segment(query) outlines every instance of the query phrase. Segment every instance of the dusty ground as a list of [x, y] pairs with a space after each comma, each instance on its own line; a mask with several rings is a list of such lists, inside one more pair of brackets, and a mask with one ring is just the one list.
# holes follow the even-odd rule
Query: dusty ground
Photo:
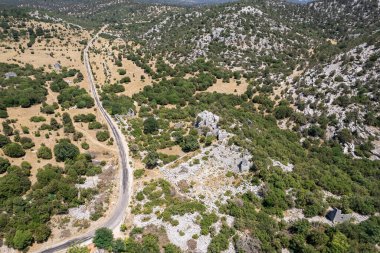
[[[36, 182], [36, 174], [38, 169], [49, 163], [63, 167], [65, 164], [56, 162], [54, 158], [50, 160], [38, 159], [36, 154], [39, 147], [44, 144], [53, 150], [54, 146], [59, 139], [68, 138], [79, 147], [81, 152], [88, 152], [93, 156], [95, 161], [99, 162], [104, 160], [111, 164], [112, 169], [104, 169], [104, 172], [98, 176], [97, 185], [102, 193], [93, 199], [104, 203], [108, 203], [105, 215], [112, 210], [111, 206], [117, 201], [117, 194], [111, 194], [117, 187], [119, 180], [115, 180], [115, 172], [118, 168], [117, 153], [117, 149], [115, 144], [109, 145], [105, 142], [99, 142], [96, 138], [96, 130], [88, 130], [88, 123], [77, 123], [73, 122], [76, 130], [82, 132], [84, 136], [78, 141], [73, 140], [72, 134], [65, 134], [62, 128], [57, 131], [53, 131], [49, 134], [48, 130], [40, 131], [41, 136], [36, 138], [35, 133], [43, 123], [49, 124], [52, 117], [55, 117], [60, 124], [62, 124], [62, 120], [61, 116], [47, 115], [40, 112], [41, 105], [35, 105], [29, 108], [8, 108], [9, 119], [17, 119], [16, 123], [12, 124], [13, 130], [19, 130], [22, 137], [31, 137], [36, 146], [26, 151], [26, 155], [21, 158], [9, 158], [12, 163], [18, 165], [23, 161], [28, 161], [32, 166], [30, 179], [32, 183]], [[91, 36], [89, 31], [70, 28], [63, 24], [53, 24], [41, 22], [28, 21], [27, 26], [33, 25], [35, 26], [40, 25], [44, 28], [50, 29], [54, 28], [59, 38], [44, 39], [38, 41], [30, 48], [26, 47], [29, 39], [21, 39], [19, 43], [12, 41], [4, 41], [0, 42], [0, 62], [12, 63], [16, 63], [20, 65], [30, 64], [37, 68], [42, 67], [46, 72], [55, 71], [59, 72], [60, 70], [54, 68], [54, 64], [60, 63], [62, 67], [73, 68], [80, 70], [84, 76], [84, 80], [76, 85], [89, 90], [89, 86], [81, 56], [84, 45], [80, 44], [80, 41], [89, 39]], [[71, 236], [78, 234], [80, 230], [88, 228], [90, 224], [90, 220], [79, 220], [69, 215], [53, 217], [51, 224], [53, 234], [47, 243], [41, 244], [35, 244], [31, 250], [41, 249], [45, 248], [52, 243]], [[92, 113], [96, 115], [98, 121], [104, 124], [105, 122], [95, 107], [90, 109], [78, 109], [72, 108], [68, 110], [62, 111], [61, 108], [54, 112], [59, 113], [68, 112], [72, 118], [78, 114], [83, 114]], [[57, 101], [57, 97], [58, 93], [53, 93], [49, 88], [49, 92], [46, 103], [51, 104]], [[46, 122], [32, 123], [29, 119], [33, 116], [45, 116]], [[22, 134], [21, 126], [28, 126], [30, 134]], [[87, 151], [81, 148], [81, 142], [87, 142], [90, 147]], [[73, 78], [64, 79], [71, 85], [73, 85]], [[19, 48], [19, 44], [26, 49], [23, 53]], [[102, 218], [97, 221], [92, 223], [99, 224], [103, 222]], [[0, 150], [0, 155], [4, 156], [2, 150]], [[5, 120], [0, 119], [0, 124]]]
[[[31, 137], [35, 144], [35, 147], [27, 151], [25, 156], [21, 158], [11, 158], [10, 160], [15, 164], [21, 164], [22, 161], [28, 161], [33, 166], [31, 172], [31, 180], [34, 184], [36, 174], [38, 169], [49, 163], [62, 166], [64, 164], [56, 162], [54, 158], [50, 160], [38, 159], [36, 153], [41, 144], [44, 144], [53, 150], [54, 146], [59, 139], [66, 138], [70, 138], [74, 144], [75, 144], [80, 148], [81, 152], [89, 152], [98, 160], [107, 160], [116, 156], [117, 152], [115, 144], [112, 146], [107, 145], [96, 140], [96, 130], [88, 130], [87, 123], [80, 123], [73, 122], [76, 130], [83, 133], [84, 137], [77, 141], [72, 140], [72, 134], [65, 134], [62, 128], [57, 131], [52, 131], [48, 138], [44, 135], [50, 132], [47, 130], [40, 131], [41, 136], [36, 138], [34, 134], [43, 123], [49, 124], [51, 118], [54, 118], [54, 114], [52, 115], [48, 115], [40, 112], [40, 105], [35, 105], [29, 108], [8, 108], [9, 119], [17, 119], [17, 122], [11, 125], [15, 130], [19, 130], [22, 134], [21, 126], [28, 126], [30, 133], [28, 134], [23, 134], [20, 136]], [[68, 112], [72, 117], [78, 114], [86, 113], [92, 113], [96, 115], [98, 122], [105, 123], [99, 112], [98, 112], [94, 108], [90, 109], [71, 109], [64, 112]], [[31, 122], [30, 119], [33, 116], [42, 116], [46, 118], [46, 122]], [[50, 91], [46, 101], [49, 103], [57, 102], [55, 94]], [[81, 148], [81, 142], [86, 142], [90, 145], [90, 149], [87, 151]], [[55, 117], [61, 124], [61, 117]], [[55, 111], [62, 113], [65, 111], [60, 110]], [[0, 119], [0, 123], [4, 121], [4, 119]]]
[[[217, 142], [213, 145], [196, 152], [189, 153], [184, 155], [178, 146], [167, 149], [157, 150], [161, 153], [182, 155], [178, 160], [155, 170], [145, 170], [145, 175], [134, 181], [134, 195], [143, 190], [146, 185], [153, 180], [163, 178], [169, 182], [175, 189], [173, 193], [203, 202], [208, 210], [218, 213], [218, 209], [215, 205], [216, 201], [221, 201], [223, 204], [230, 197], [243, 192], [250, 191], [256, 192], [261, 186], [253, 187], [243, 183], [244, 173], [234, 173], [238, 168], [240, 153], [227, 148], [224, 143]], [[155, 207], [152, 213], [132, 215], [130, 220], [127, 224], [129, 229], [133, 227], [142, 227], [145, 229], [152, 227], [165, 227], [167, 239], [185, 251], [190, 249], [189, 244], [192, 240], [195, 244], [195, 252], [206, 252], [211, 239], [210, 235], [201, 235], [198, 217], [199, 213], [172, 216], [178, 221], [178, 225], [173, 225], [158, 218], [156, 214], [163, 211], [163, 207]], [[217, 233], [221, 226], [221, 219], [212, 225]], [[217, 214], [221, 217], [225, 217], [228, 224], [232, 224], [233, 218], [221, 214]], [[140, 202], [135, 198], [131, 205], [142, 204], [145, 200]], [[192, 239], [195, 234], [198, 238]]]
[[[90, 59], [94, 73], [97, 82], [100, 86], [106, 83], [115, 83], [120, 81], [124, 77], [129, 77], [132, 82], [124, 84], [125, 91], [119, 94], [130, 96], [141, 91], [146, 86], [152, 84], [152, 80], [150, 76], [144, 73], [144, 70], [139, 67], [131, 61], [124, 58], [122, 60], [122, 66], [120, 67], [115, 64], [115, 60], [119, 54], [119, 50], [116, 46], [122, 45], [120, 42], [116, 43], [111, 43], [104, 38], [100, 38], [94, 43], [94, 47], [90, 53]], [[120, 75], [118, 72], [119, 69], [124, 69], [127, 73], [124, 75]], [[143, 81], [140, 76], [144, 76], [145, 78]]]
[[226, 83], [221, 79], [218, 79], [217, 82], [207, 89], [205, 92], [213, 92], [229, 94], [240, 95], [246, 92], [248, 85], [248, 83], [243, 77], [240, 81], [242, 83], [238, 84], [239, 80], [231, 79], [230, 78], [230, 82]]
[[[19, 43], [12, 41], [5, 41], [0, 44], [0, 51], [1, 53], [0, 62], [15, 63], [23, 65], [26, 64], [32, 64], [35, 68], [42, 67], [47, 71], [55, 70], [54, 65], [59, 62], [63, 67], [79, 69], [84, 74], [85, 70], [81, 60], [81, 56], [84, 46], [79, 43], [80, 41], [89, 39], [91, 36], [90, 32], [78, 29], [68, 28], [63, 24], [57, 24], [29, 21], [25, 23], [28, 26], [41, 26], [45, 29], [55, 29], [58, 38], [44, 39], [40, 41], [37, 39], [34, 45], [30, 48], [26, 47], [30, 39], [21, 39]], [[78, 84], [82, 87], [88, 89], [86, 78], [83, 82]], [[19, 48], [20, 43], [24, 49], [25, 47], [25, 51], [23, 54]], [[10, 46], [10, 50], [6, 48]]]
[[181, 157], [182, 156], [186, 154], [184, 153], [179, 145], [175, 145], [177, 146], [170, 147], [163, 149], [156, 150], [158, 151], [156, 152], [162, 153], [168, 155], [177, 155]]

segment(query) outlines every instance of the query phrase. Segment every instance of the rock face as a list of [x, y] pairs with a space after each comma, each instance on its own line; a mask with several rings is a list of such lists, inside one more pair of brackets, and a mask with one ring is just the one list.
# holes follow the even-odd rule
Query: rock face
[[242, 172], [248, 172], [251, 167], [252, 167], [252, 163], [246, 158], [248, 156], [244, 156], [238, 166], [241, 173]]
[[243, 176], [240, 174], [249, 171], [253, 164], [251, 161], [253, 158], [249, 151], [235, 145], [230, 146], [220, 141], [219, 143], [203, 149], [202, 152], [196, 155], [187, 161], [180, 164], [175, 167], [166, 166], [159, 168], [165, 179], [176, 185], [181, 190], [185, 190], [187, 196], [198, 199], [200, 195], [206, 196], [200, 200], [207, 206], [217, 209], [215, 201], [219, 201], [224, 204], [229, 197], [224, 194], [231, 191], [231, 195], [241, 194], [249, 191], [257, 193], [261, 186], [255, 186], [250, 183], [244, 182], [236, 186], [234, 177], [230, 177], [226, 176], [229, 171], [235, 173], [238, 177]]
[[224, 130], [219, 128], [218, 124], [220, 119], [220, 117], [208, 111], [203, 111], [197, 115], [197, 119], [194, 127], [198, 129], [198, 133], [207, 136], [216, 136], [219, 141], [227, 140], [230, 135], [227, 131]]
[[261, 252], [261, 244], [259, 240], [255, 238], [253, 238], [248, 235], [244, 233], [239, 233], [239, 238], [236, 242], [236, 247], [239, 251], [243, 252], [256, 253]]
[[219, 132], [219, 130], [218, 125], [220, 117], [208, 111], [203, 111], [197, 115], [197, 119], [195, 125], [199, 132], [208, 136], [210, 135], [217, 136]]
[[[326, 138], [331, 139], [335, 137], [339, 131], [345, 128], [355, 135], [353, 143], [343, 146], [345, 152], [357, 158], [354, 153], [354, 146], [365, 142], [371, 138], [377, 138], [380, 134], [380, 129], [368, 118], [379, 117], [379, 113], [377, 109], [380, 105], [378, 87], [380, 75], [380, 48], [366, 43], [363, 43], [344, 53], [338, 54], [328, 62], [306, 70], [299, 79], [297, 79], [288, 91], [288, 97], [300, 104], [305, 103], [295, 111], [304, 114], [307, 118], [330, 117], [335, 118], [334, 124], [329, 124], [326, 130]], [[311, 126], [310, 121], [299, 129], [303, 131]], [[359, 102], [364, 98], [367, 102]], [[375, 150], [377, 148], [376, 143], [374, 143]]]
[[227, 139], [230, 135], [227, 131], [223, 130], [219, 130], [218, 135], [217, 137], [219, 141], [222, 141]]
[[131, 108], [128, 109], [127, 117], [135, 117], [136, 114], [135, 111]]
[[294, 165], [292, 164], [285, 165], [278, 161], [272, 160], [272, 162], [273, 166], [278, 167], [279, 167], [285, 172], [292, 172], [294, 168]]

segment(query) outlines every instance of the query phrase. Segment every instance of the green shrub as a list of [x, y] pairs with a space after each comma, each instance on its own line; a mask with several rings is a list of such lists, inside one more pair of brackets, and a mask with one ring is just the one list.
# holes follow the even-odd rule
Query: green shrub
[[103, 92], [110, 93], [117, 93], [124, 92], [125, 90], [124, 86], [119, 84], [110, 84], [112, 85], [105, 84], [107, 85], [103, 85], [102, 88]]
[[5, 136], [9, 136], [13, 135], [13, 129], [8, 122], [2, 122], [3, 130], [3, 132]]
[[126, 70], [124, 69], [118, 69], [119, 76], [120, 75], [125, 75], [126, 74]]
[[61, 78], [59, 79], [58, 79], [54, 81], [50, 84], [50, 87], [53, 92], [59, 92], [69, 87], [69, 84], [66, 82]]
[[27, 161], [23, 161], [21, 164], [21, 168], [24, 170], [28, 170], [32, 169], [32, 165], [28, 162]]
[[95, 122], [96, 120], [96, 116], [94, 114], [90, 113], [86, 114], [82, 114], [76, 115], [73, 117], [75, 123], [76, 122], [86, 122], [84, 123]]
[[159, 126], [158, 121], [153, 117], [148, 117], [144, 122], [144, 133], [147, 134], [151, 134], [156, 132], [157, 130], [158, 132]]
[[0, 118], [7, 118], [9, 116], [6, 110], [4, 109], [0, 109]]
[[73, 144], [71, 144], [69, 140], [65, 139], [63, 139], [59, 141], [59, 143], [54, 146], [54, 153], [57, 162], [63, 162], [67, 160], [68, 159], [73, 159], [79, 155], [79, 148]]
[[35, 146], [35, 145], [31, 138], [27, 137], [21, 137], [19, 141], [24, 149], [29, 149]]
[[33, 239], [33, 235], [30, 230], [17, 230], [13, 239], [12, 243], [15, 248], [21, 250], [25, 249], [28, 246], [32, 243]]
[[81, 147], [86, 150], [88, 150], [90, 147], [88, 143], [87, 142], [83, 142], [82, 144], [81, 142]]
[[75, 133], [75, 128], [73, 124], [72, 120], [70, 116], [67, 112], [66, 112], [62, 114], [62, 120], [64, 129], [64, 133]]
[[25, 134], [29, 134], [29, 128], [25, 126], [21, 126], [23, 134], [24, 133]]
[[1, 174], [5, 173], [10, 166], [11, 165], [8, 159], [1, 157], [0, 158], [0, 174]]
[[120, 83], [130, 83], [131, 81], [130, 77], [123, 77], [120, 81]]
[[315, 137], [323, 137], [324, 135], [324, 131], [319, 126], [315, 125], [311, 125], [307, 130], [307, 134], [310, 136]]
[[86, 247], [88, 246], [79, 247], [81, 246], [72, 246], [68, 249], [67, 253], [90, 253], [90, 250]]
[[48, 147], [47, 147], [44, 145], [43, 145], [38, 149], [37, 153], [37, 157], [41, 159], [45, 159], [47, 160], [52, 159], [52, 150]]
[[103, 142], [109, 139], [110, 137], [110, 135], [108, 131], [99, 131], [96, 133], [96, 137], [98, 141]]
[[149, 151], [147, 155], [144, 159], [145, 165], [146, 163], [147, 168], [151, 169], [157, 166], [158, 165], [158, 161], [159, 157], [158, 153], [154, 151]]
[[47, 114], [54, 114], [55, 110], [55, 107], [52, 105], [44, 104], [46, 105], [43, 105], [40, 109], [41, 112]]
[[90, 122], [88, 125], [88, 129], [91, 130], [96, 129], [100, 129], [102, 128], [102, 124], [100, 122], [94, 121], [96, 122]]
[[112, 230], [111, 230], [107, 228], [101, 228], [96, 230], [95, 235], [93, 241], [96, 247], [100, 248], [101, 249], [110, 249], [112, 246], [113, 239], [113, 235]]
[[336, 136], [340, 143], [351, 143], [353, 139], [353, 137], [351, 131], [348, 129], [345, 128], [343, 129], [337, 133], [337, 136]]
[[101, 98], [103, 106], [107, 111], [109, 113], [112, 115], [120, 114], [118, 115], [124, 115], [128, 113], [129, 109], [135, 109], [134, 100], [128, 96], [122, 95], [119, 96], [113, 93], [104, 93], [104, 91], [101, 95]]
[[45, 122], [46, 120], [46, 118], [42, 116], [34, 116], [30, 118], [31, 123], [32, 122], [37, 122], [35, 123], [41, 122]]
[[15, 158], [23, 157], [25, 154], [25, 152], [21, 145], [17, 143], [8, 143], [10, 144], [6, 144], [3, 148], [4, 154], [10, 157]]
[[141, 178], [144, 174], [145, 173], [144, 169], [136, 169], [138, 170], [134, 170], [134, 171], [133, 175], [134, 173], [134, 178], [137, 179]]
[[183, 151], [186, 152], [194, 151], [198, 149], [200, 147], [198, 141], [197, 137], [192, 135], [187, 135], [189, 136], [184, 137], [184, 139], [182, 143], [180, 143], [180, 145]]
[[292, 108], [291, 108], [287, 106], [279, 106], [274, 109], [274, 115], [276, 119], [282, 119], [287, 118], [291, 116], [293, 112]]
[[218, 221], [218, 216], [214, 213], [210, 213], [212, 214], [204, 214], [200, 223], [201, 229], [201, 233], [202, 235], [206, 235], [210, 233], [210, 226]]
[[4, 135], [0, 134], [0, 148], [4, 147], [5, 145], [11, 142], [9, 138], [10, 137], [8, 137]]
[[229, 242], [229, 238], [231, 238], [235, 233], [234, 229], [227, 227], [229, 226], [223, 225], [219, 233], [211, 239], [211, 241], [207, 249], [207, 252], [210, 253], [218, 253], [224, 251], [228, 249]]
[[180, 248], [177, 246], [171, 243], [170, 243], [165, 246], [164, 247], [164, 252], [167, 253], [180, 253], [182, 252]]

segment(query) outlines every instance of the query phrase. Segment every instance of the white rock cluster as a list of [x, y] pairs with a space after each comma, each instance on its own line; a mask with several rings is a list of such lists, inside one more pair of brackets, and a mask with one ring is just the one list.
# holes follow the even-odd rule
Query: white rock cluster
[[204, 134], [206, 136], [215, 136], [219, 139], [218, 140], [222, 141], [228, 138], [231, 135], [226, 131], [224, 130], [219, 128], [218, 124], [220, 119], [220, 117], [216, 115], [211, 112], [205, 110], [197, 115], [197, 119], [195, 125], [195, 126], [200, 134]]
[[[195, 156], [191, 159], [173, 168], [164, 166], [160, 168], [165, 178], [173, 184], [179, 186], [182, 181], [192, 185], [186, 194], [190, 197], [203, 201], [205, 205], [212, 209], [217, 209], [215, 201], [219, 201], [224, 204], [230, 197], [225, 195], [226, 192], [230, 192], [232, 196], [250, 191], [257, 193], [261, 186], [254, 186], [248, 182], [244, 182], [238, 185], [234, 184], [234, 177], [227, 177], [227, 172], [233, 172], [237, 174], [247, 172], [252, 166], [252, 155], [246, 150], [234, 145], [230, 146], [224, 143], [219, 143], [210, 147], [203, 149], [201, 153]], [[198, 198], [203, 195], [203, 199]]]
[[285, 165], [278, 161], [274, 160], [272, 160], [272, 162], [273, 166], [278, 167], [279, 167], [285, 172], [292, 172], [294, 168], [294, 165], [292, 164]]

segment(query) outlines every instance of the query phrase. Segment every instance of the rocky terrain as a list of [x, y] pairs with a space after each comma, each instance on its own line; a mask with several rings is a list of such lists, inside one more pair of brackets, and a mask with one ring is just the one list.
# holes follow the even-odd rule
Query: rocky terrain
[[[0, 121], [2, 125], [0, 137], [0, 239], [7, 247], [26, 251], [38, 249], [57, 241], [74, 236], [97, 224], [112, 211], [113, 189], [119, 180], [114, 173], [118, 163], [113, 155], [118, 151], [89, 94], [82, 55], [84, 47], [99, 28], [103, 29], [88, 50], [90, 65], [102, 105], [118, 124], [128, 143], [133, 171], [132, 202], [125, 208], [126, 218], [118, 229], [97, 229], [92, 245], [73, 245], [67, 252], [74, 253], [96, 249], [114, 252], [376, 252], [380, 243], [379, 199], [380, 133], [379, 83], [380, 63], [379, 2], [374, 0], [340, 1], [319, 0], [301, 4], [278, 0], [245, 0], [216, 5], [181, 6], [147, 2], [113, 1], [60, 1], [51, 2], [29, 1], [15, 3], [24, 8], [2, 10], [0, 20]], [[72, 152], [59, 152], [61, 145]], [[12, 187], [14, 179], [21, 187]]]
[[[301, 78], [300, 77], [288, 91], [289, 96], [295, 101], [298, 106], [298, 110], [309, 118], [315, 118], [326, 117], [334, 119], [334, 122], [329, 124], [326, 129], [326, 139], [339, 138], [343, 144], [350, 144], [355, 140], [355, 144], [360, 144], [370, 139], [377, 139], [379, 135], [378, 127], [379, 119], [378, 113], [379, 109], [379, 93], [378, 95], [380, 62], [379, 58], [380, 52], [379, 44], [371, 45], [365, 44], [361, 44], [344, 53], [335, 56], [331, 62], [311, 68], [305, 71]], [[349, 131], [345, 139], [339, 134], [345, 129]], [[309, 123], [301, 127], [301, 131], [308, 128], [313, 123]], [[375, 151], [373, 159], [378, 159], [378, 153]], [[319, 125], [324, 124], [320, 122]]]

